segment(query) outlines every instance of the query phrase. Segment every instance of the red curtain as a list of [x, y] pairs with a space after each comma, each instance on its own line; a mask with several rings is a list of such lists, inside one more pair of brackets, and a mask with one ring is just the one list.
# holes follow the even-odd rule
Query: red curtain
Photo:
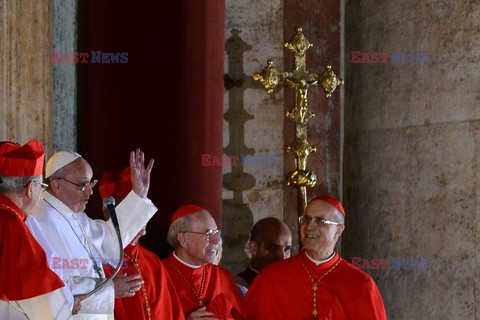
[[[129, 152], [138, 146], [145, 151], [147, 157], [155, 159], [149, 196], [159, 210], [148, 226], [147, 235], [141, 242], [163, 257], [169, 252], [165, 240], [169, 219], [180, 204], [190, 203], [205, 206], [221, 225], [221, 167], [201, 167], [201, 154], [222, 155], [224, 28], [225, 1], [184, 0], [180, 1], [144, 1], [140, 3], [123, 0], [86, 1], [79, 4], [79, 51], [89, 53], [89, 63], [79, 64], [78, 101], [79, 114], [78, 125], [79, 151], [92, 166], [95, 178], [99, 178], [103, 172], [109, 169], [120, 170], [128, 165]], [[128, 63], [92, 63], [92, 51], [106, 53], [128, 53]], [[97, 192], [87, 207], [87, 213], [94, 217], [100, 217], [100, 198]]]

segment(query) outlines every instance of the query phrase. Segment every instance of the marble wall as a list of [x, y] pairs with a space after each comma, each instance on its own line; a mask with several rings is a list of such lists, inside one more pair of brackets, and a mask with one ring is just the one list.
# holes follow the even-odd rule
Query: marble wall
[[[64, 150], [77, 150], [77, 78], [77, 64], [67, 63], [52, 63], [53, 67], [54, 95], [54, 135], [53, 140], [55, 151]], [[77, 46], [78, 23], [77, 19], [78, 9], [78, 5], [77, 0], [53, 0], [53, 35], [52, 51], [59, 51], [65, 53], [77, 52], [78, 44]]]
[[[473, 1], [346, 1], [345, 57], [346, 73], [344, 198], [349, 214], [347, 228], [344, 234], [344, 256], [368, 259], [383, 258], [425, 259], [427, 268], [410, 267], [367, 270], [376, 280], [383, 296], [389, 319], [480, 319], [480, 302], [476, 294], [479, 290], [479, 231], [479, 161], [480, 109], [478, 105], [480, 93], [480, 74], [478, 70], [480, 42], [479, 27], [480, 3]], [[386, 63], [373, 63], [373, 52], [390, 54]], [[362, 63], [352, 63], [352, 51], [359, 51], [368, 54]], [[416, 60], [407, 55], [401, 56], [397, 52], [427, 55], [429, 61]]]
[[[256, 1], [226, 1], [225, 60], [225, 96], [224, 151], [226, 156], [252, 155], [260, 160], [269, 157], [271, 165], [224, 166], [223, 171], [223, 234], [225, 239], [223, 265], [235, 273], [249, 261], [244, 249], [253, 224], [260, 219], [269, 216], [274, 216], [285, 221], [293, 231], [293, 245], [297, 245], [297, 204], [298, 198], [297, 189], [286, 186], [285, 176], [295, 170], [294, 153], [285, 153], [285, 147], [293, 142], [295, 129], [292, 120], [284, 117], [285, 112], [291, 110], [295, 103], [295, 89], [280, 83], [271, 95], [267, 94], [259, 82], [252, 81], [252, 75], [266, 66], [267, 60], [271, 59], [279, 72], [292, 71], [294, 67], [294, 55], [283, 45], [293, 37], [296, 27], [302, 27], [304, 35], [314, 46], [306, 53], [306, 68], [309, 73], [320, 74], [324, 72], [327, 65], [331, 65], [336, 74], [341, 76], [341, 44], [343, 31], [340, 1], [294, 0], [268, 0]], [[327, 100], [320, 87], [311, 87], [308, 92], [309, 109], [317, 115], [308, 122], [308, 141], [318, 149], [309, 157], [307, 168], [317, 174], [318, 182], [314, 188], [308, 188], [308, 198], [319, 193], [329, 193], [341, 197], [342, 102], [341, 89], [337, 89], [331, 98]]]
[[32, 139], [37, 139], [43, 142], [47, 151], [51, 151], [54, 147], [51, 143], [53, 134], [52, 126], [53, 122], [53, 87], [52, 66], [49, 61], [51, 46], [51, 22], [52, 8], [51, 1], [46, 0], [32, 1], [2, 0], [0, 4], [0, 140], [6, 140], [24, 143]]
[[[226, 0], [225, 35], [225, 77], [224, 154], [228, 156], [238, 156], [240, 161], [238, 166], [230, 165], [223, 167], [223, 214], [222, 218], [224, 243], [223, 264], [235, 273], [241, 270], [248, 262], [248, 257], [244, 249], [249, 237], [250, 230], [255, 222], [264, 217], [273, 216], [283, 219], [284, 146], [283, 129], [284, 124], [283, 89], [278, 90], [270, 97], [259, 83], [252, 80], [252, 75], [266, 65], [266, 61], [271, 58], [278, 67], [283, 65], [283, 0], [261, 0], [257, 1], [235, 0]], [[269, 157], [275, 161], [268, 165], [259, 165], [248, 163], [241, 164], [242, 156], [254, 156], [258, 159]]]
[[32, 139], [38, 139], [44, 144], [47, 159], [55, 150], [76, 150], [76, 114], [76, 64], [50, 62], [52, 50], [70, 53], [75, 52], [77, 37], [76, 26], [77, 4], [75, 0], [31, 1], [2, 0], [0, 6], [0, 139], [24, 143]]

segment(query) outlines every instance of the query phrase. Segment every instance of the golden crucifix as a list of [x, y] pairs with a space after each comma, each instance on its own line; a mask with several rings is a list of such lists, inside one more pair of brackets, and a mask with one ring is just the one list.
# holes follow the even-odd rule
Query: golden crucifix
[[306, 69], [306, 51], [313, 46], [305, 37], [301, 28], [297, 26], [295, 34], [289, 42], [285, 43], [286, 47], [295, 54], [295, 69], [291, 72], [280, 72], [273, 66], [273, 62], [269, 60], [266, 67], [259, 73], [253, 74], [253, 79], [261, 82], [268, 93], [272, 93], [274, 88], [281, 82], [288, 84], [296, 90], [295, 106], [290, 111], [286, 112], [286, 117], [291, 118], [295, 121], [295, 135], [293, 143], [286, 147], [286, 151], [295, 153], [296, 170], [290, 172], [287, 176], [287, 185], [298, 188], [298, 216], [303, 215], [307, 202], [307, 196], [306, 187], [313, 187], [317, 181], [316, 175], [311, 171], [307, 170], [307, 159], [310, 154], [316, 151], [316, 148], [309, 143], [307, 139], [307, 124], [310, 118], [316, 116], [308, 108], [308, 102], [307, 95], [309, 86], [317, 85], [323, 88], [328, 99], [338, 86], [343, 84], [343, 80], [336, 76], [329, 65], [326, 70], [322, 75], [309, 73]]

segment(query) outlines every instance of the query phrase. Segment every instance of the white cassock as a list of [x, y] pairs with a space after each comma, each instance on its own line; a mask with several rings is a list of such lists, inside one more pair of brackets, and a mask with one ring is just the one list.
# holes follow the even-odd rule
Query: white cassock
[[[0, 313], [2, 319], [15, 320], [63, 320], [72, 319], [71, 311], [71, 307], [68, 305], [63, 288], [59, 288], [51, 292], [31, 298], [22, 300], [8, 301], [0, 300]], [[55, 310], [55, 315], [51, 312]]]
[[[73, 295], [84, 294], [94, 289], [97, 282], [101, 281], [100, 277], [104, 277], [102, 262], [117, 265], [120, 257], [117, 236], [111, 220], [107, 221], [90, 219], [84, 212], [74, 212], [58, 199], [53, 196], [46, 191], [26, 221], [27, 225], [47, 254], [50, 268], [58, 274], [62, 279]], [[155, 213], [157, 209], [149, 199], [143, 199], [132, 191], [116, 208], [122, 239], [123, 247], [127, 246]], [[115, 296], [113, 284], [112, 281], [97, 293], [82, 301], [80, 311], [73, 319], [93, 319], [97, 320], [113, 319], [114, 300]], [[94, 267], [96, 264], [101, 270], [96, 271]]]

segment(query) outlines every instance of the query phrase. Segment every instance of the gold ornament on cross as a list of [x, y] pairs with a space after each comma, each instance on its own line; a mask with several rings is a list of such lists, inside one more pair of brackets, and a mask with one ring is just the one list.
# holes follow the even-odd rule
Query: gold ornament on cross
[[306, 51], [313, 46], [305, 37], [301, 27], [297, 27], [296, 32], [289, 42], [285, 43], [285, 47], [294, 53], [295, 57], [295, 66], [293, 72], [280, 72], [273, 65], [271, 60], [267, 60], [267, 66], [259, 73], [253, 74], [253, 79], [261, 82], [269, 94], [273, 92], [274, 88], [279, 84], [285, 83], [294, 88], [296, 92], [295, 99], [295, 105], [290, 111], [286, 112], [286, 117], [295, 120], [295, 135], [293, 143], [286, 147], [286, 152], [293, 152], [295, 156], [296, 169], [287, 175], [287, 185], [298, 188], [298, 216], [303, 215], [307, 204], [307, 198], [306, 187], [311, 187], [315, 186], [317, 179], [316, 175], [311, 171], [307, 169], [307, 159], [310, 154], [316, 151], [316, 148], [309, 143], [307, 137], [307, 122], [316, 115], [308, 109], [308, 102], [307, 95], [309, 86], [320, 86], [324, 90], [326, 98], [330, 98], [332, 94], [338, 86], [343, 85], [344, 81], [336, 75], [330, 66], [327, 66], [325, 71], [320, 75], [308, 72], [306, 69]]

